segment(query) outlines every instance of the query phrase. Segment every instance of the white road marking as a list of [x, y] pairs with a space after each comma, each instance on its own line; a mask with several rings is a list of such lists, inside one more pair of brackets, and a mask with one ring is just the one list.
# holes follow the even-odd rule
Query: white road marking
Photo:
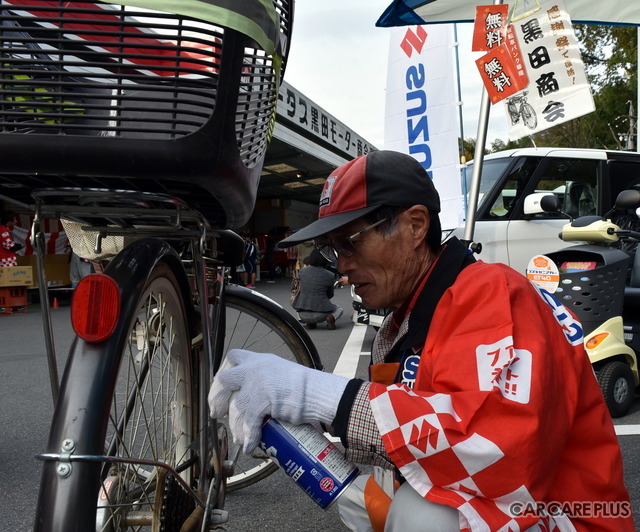
[[631, 425], [615, 425], [614, 427], [617, 436], [626, 435], [640, 435], [640, 424], [635, 424]]
[[355, 377], [361, 352], [366, 332], [368, 327], [363, 325], [354, 325], [342, 351], [333, 372], [334, 374], [350, 378]]

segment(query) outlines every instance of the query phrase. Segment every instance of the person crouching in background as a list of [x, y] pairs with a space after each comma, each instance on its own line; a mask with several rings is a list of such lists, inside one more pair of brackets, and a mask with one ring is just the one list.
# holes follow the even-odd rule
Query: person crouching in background
[[300, 321], [304, 323], [307, 328], [311, 329], [316, 328], [317, 324], [326, 321], [328, 329], [335, 330], [335, 322], [343, 315], [343, 309], [330, 301], [334, 295], [335, 275], [327, 269], [328, 262], [317, 249], [314, 249], [305, 261], [309, 265], [302, 268], [299, 273], [300, 277], [300, 291], [293, 301], [292, 306], [298, 313]]

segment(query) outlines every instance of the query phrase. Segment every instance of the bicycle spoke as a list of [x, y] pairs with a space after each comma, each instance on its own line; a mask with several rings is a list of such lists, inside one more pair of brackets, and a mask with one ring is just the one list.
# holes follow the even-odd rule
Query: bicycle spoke
[[[124, 351], [110, 415], [110, 423], [107, 452], [113, 456], [162, 462], [172, 467], [181, 469], [180, 476], [189, 483], [193, 480], [192, 467], [198, 462], [191, 459], [192, 428], [190, 414], [191, 390], [189, 365], [190, 341], [187, 337], [183, 316], [180, 312], [175, 294], [160, 282], [160, 287], [152, 289], [142, 298]], [[165, 498], [175, 496], [182, 490], [169, 480], [170, 475], [163, 469], [147, 465], [113, 464], [104, 475], [101, 493], [108, 500], [99, 504], [100, 530], [142, 530], [152, 525], [152, 530], [160, 530]], [[191, 465], [181, 467], [184, 461]]]
[[[272, 353], [292, 361], [311, 366], [312, 361], [306, 346], [302, 344], [289, 323], [279, 316], [276, 305], [264, 300], [247, 300], [242, 292], [232, 296], [227, 293], [226, 313], [225, 352], [232, 348], [239, 348]], [[235, 473], [228, 479], [227, 488], [229, 492], [252, 484], [271, 474], [278, 467], [263, 453], [259, 452], [252, 456], [246, 456], [240, 452], [242, 448], [229, 441], [229, 459], [235, 463]]]

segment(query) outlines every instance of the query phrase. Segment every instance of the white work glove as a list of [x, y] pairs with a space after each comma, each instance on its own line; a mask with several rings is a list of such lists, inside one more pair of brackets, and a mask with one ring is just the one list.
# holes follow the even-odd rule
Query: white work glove
[[249, 454], [260, 442], [264, 418], [268, 416], [295, 424], [312, 423], [332, 423], [341, 398], [349, 379], [303, 366], [272, 354], [266, 354], [237, 349], [232, 349], [227, 353], [225, 363], [215, 377], [208, 396], [211, 418], [221, 418], [228, 414], [233, 440], [237, 445], [243, 445], [244, 454]]

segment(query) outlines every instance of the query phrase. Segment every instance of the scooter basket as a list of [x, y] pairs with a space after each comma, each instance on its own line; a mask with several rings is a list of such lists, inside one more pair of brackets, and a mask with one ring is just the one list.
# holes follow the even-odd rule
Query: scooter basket
[[621, 315], [622, 311], [625, 285], [628, 277], [631, 259], [627, 253], [616, 249], [587, 245], [580, 245], [546, 255], [559, 267], [568, 262], [596, 263], [595, 268], [572, 272], [560, 272], [560, 283], [555, 295], [581, 322], [586, 335], [610, 318]]
[[290, 0], [243, 0], [230, 10], [228, 2], [209, 0], [184, 0], [170, 3], [179, 14], [153, 10], [154, 4], [162, 6], [168, 2], [129, 0], [116, 1], [6, 0], [0, 1], [0, 55], [0, 192], [18, 202], [29, 204], [32, 188], [85, 187], [157, 192], [177, 197], [203, 213], [215, 226], [236, 228], [246, 223], [252, 211], [265, 152], [273, 127], [279, 85], [290, 36], [291, 22]]

